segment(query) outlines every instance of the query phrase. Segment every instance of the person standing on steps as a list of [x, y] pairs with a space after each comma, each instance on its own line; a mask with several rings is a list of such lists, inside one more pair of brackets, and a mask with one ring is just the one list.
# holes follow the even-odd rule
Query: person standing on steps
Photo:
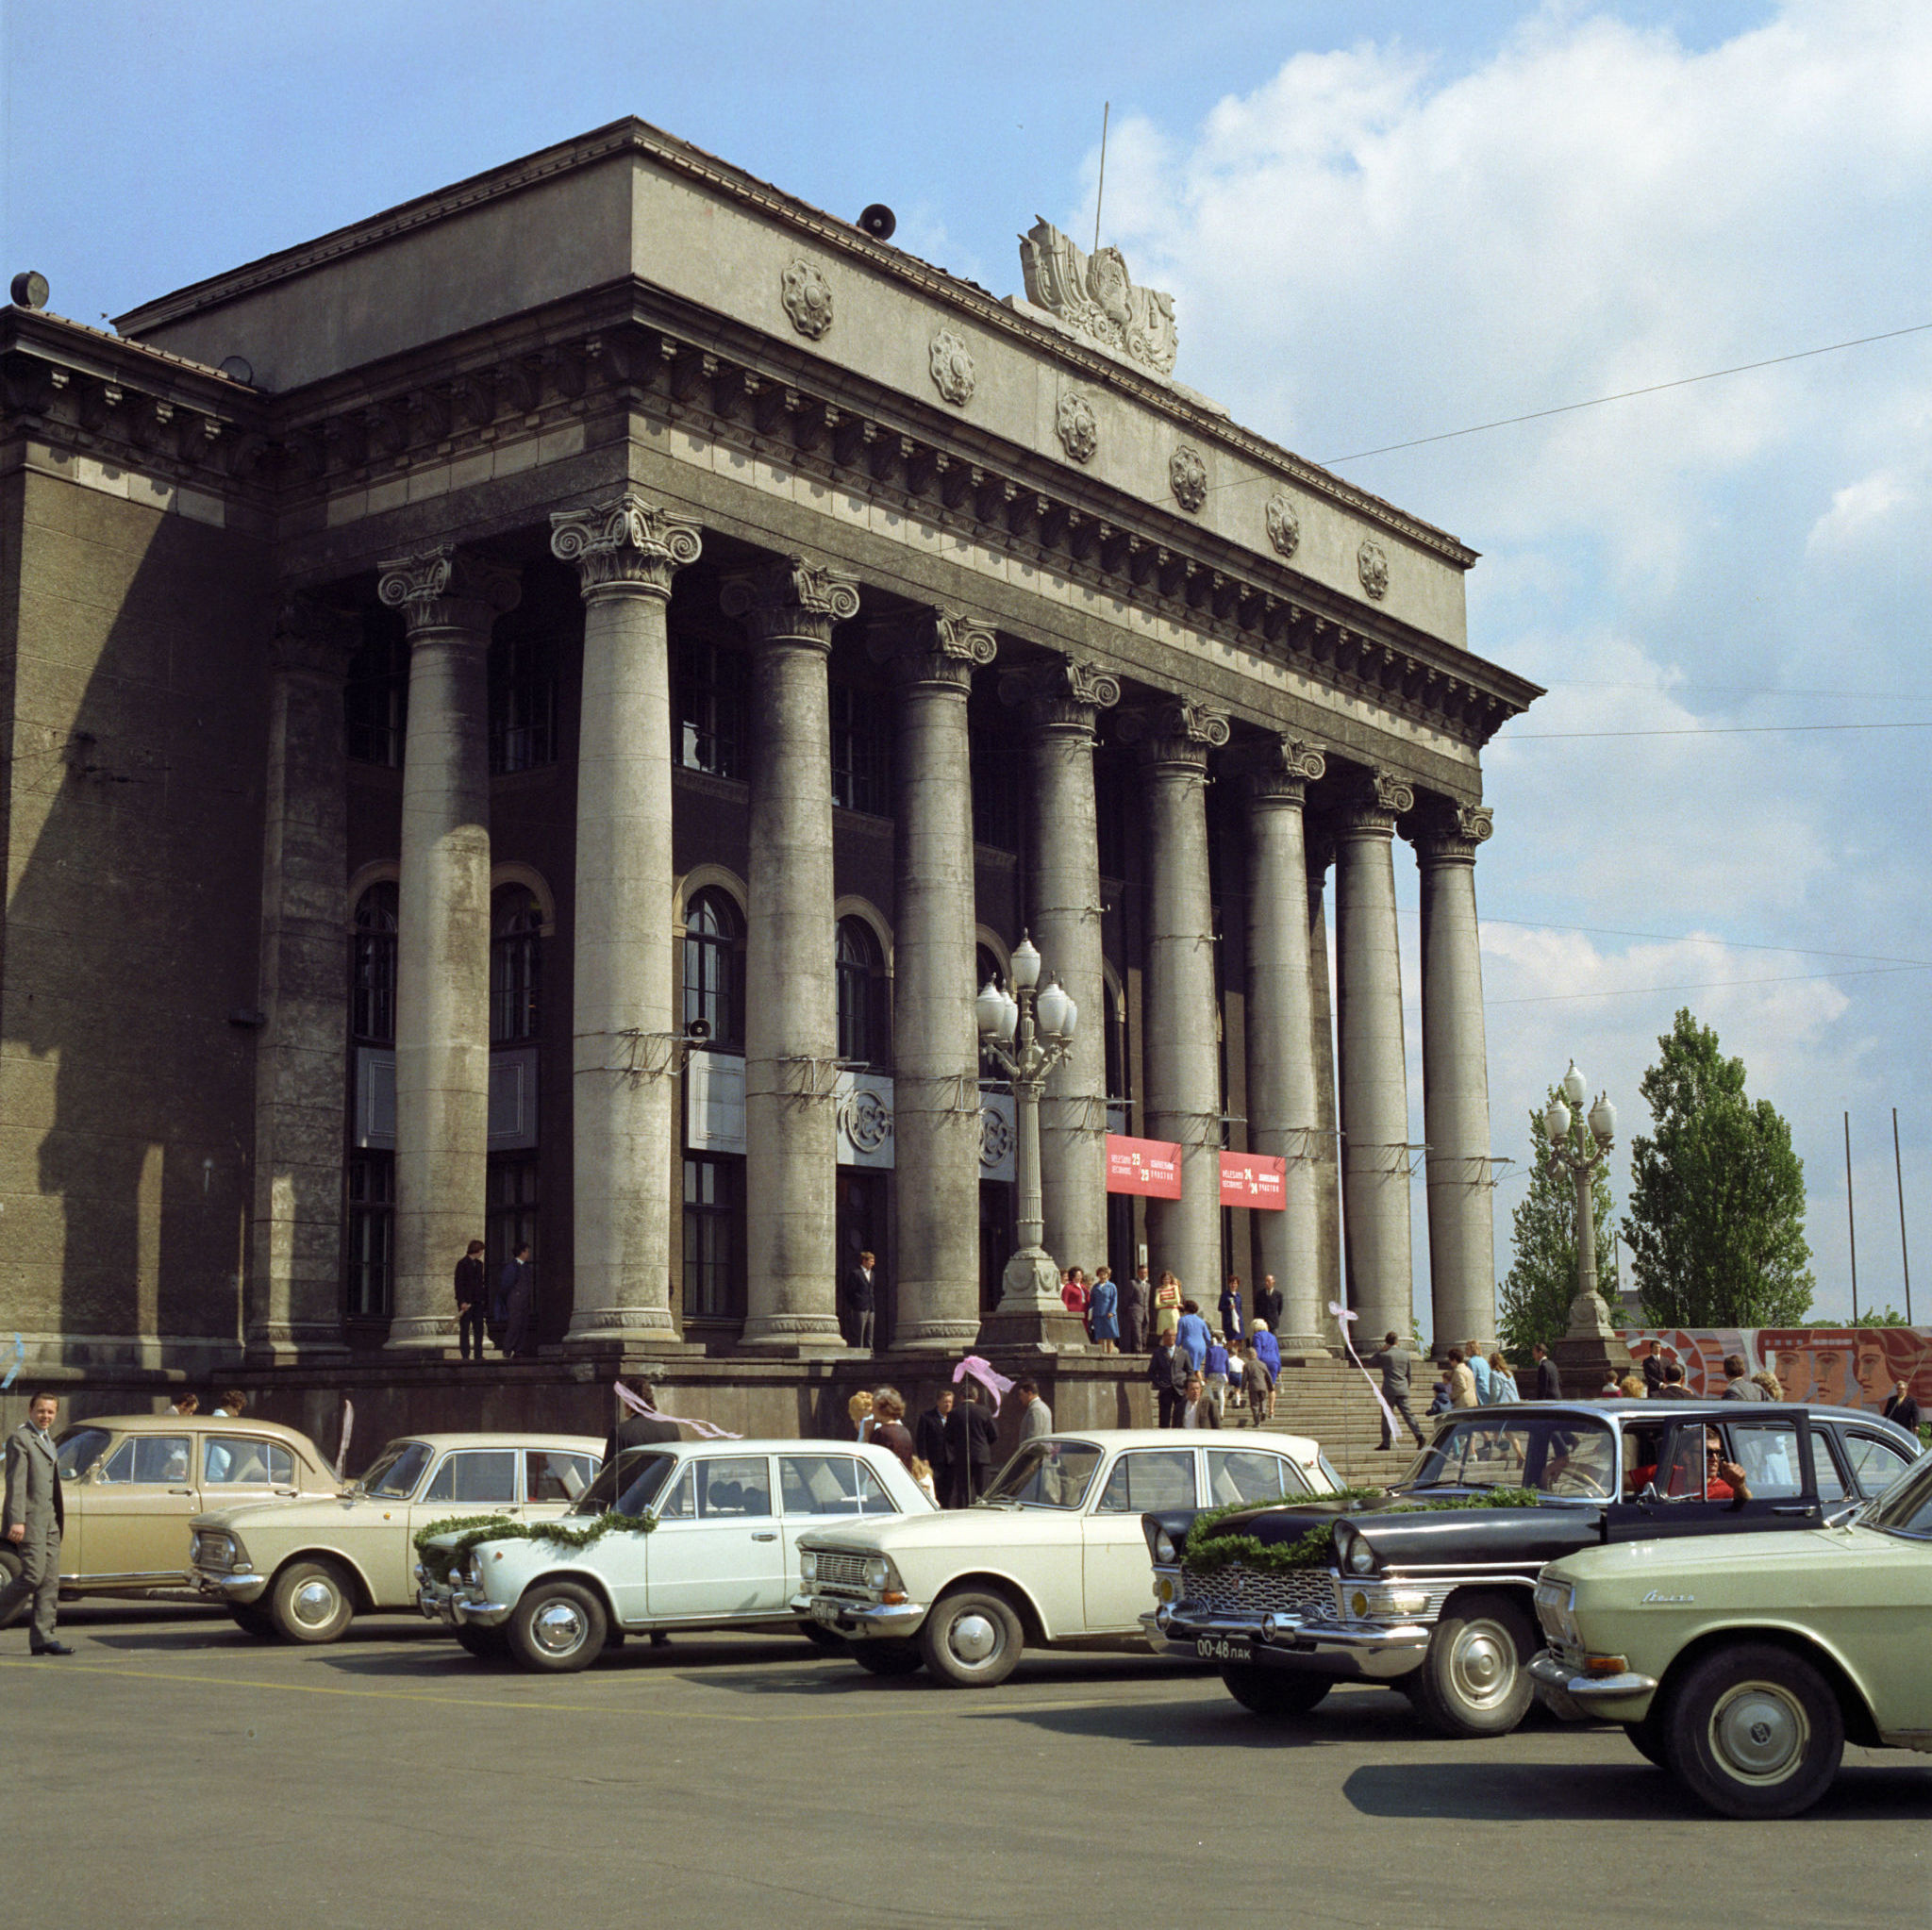
[[858, 1257], [858, 1263], [847, 1275], [844, 1285], [844, 1294], [851, 1345], [857, 1350], [872, 1350], [876, 1302], [875, 1256], [871, 1251], [861, 1251]]
[[1279, 1332], [1283, 1303], [1282, 1295], [1275, 1283], [1275, 1276], [1271, 1273], [1263, 1275], [1261, 1283], [1255, 1292], [1252, 1312], [1254, 1318], [1263, 1323], [1272, 1334]]
[[1103, 1266], [1097, 1270], [1090, 1293], [1089, 1309], [1089, 1330], [1091, 1338], [1104, 1355], [1115, 1355], [1120, 1332], [1118, 1314], [1119, 1295], [1108, 1267]]
[[486, 1327], [487, 1277], [484, 1260], [485, 1242], [477, 1239], [469, 1242], [464, 1256], [455, 1264], [454, 1291], [458, 1315], [459, 1356], [464, 1361], [471, 1359], [473, 1341], [476, 1362], [482, 1362]]
[[535, 1353], [534, 1320], [534, 1286], [530, 1243], [519, 1241], [499, 1280], [499, 1294], [503, 1304], [505, 1327], [501, 1350], [511, 1358], [525, 1358]]
[[1142, 1350], [1148, 1339], [1147, 1326], [1151, 1289], [1147, 1275], [1148, 1270], [1144, 1264], [1138, 1267], [1120, 1292], [1121, 1339], [1123, 1351], [1137, 1354]]

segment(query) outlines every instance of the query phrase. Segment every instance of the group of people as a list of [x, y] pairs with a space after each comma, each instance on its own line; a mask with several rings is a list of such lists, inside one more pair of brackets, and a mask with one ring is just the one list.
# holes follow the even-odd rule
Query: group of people
[[[847, 1410], [858, 1440], [874, 1442], [895, 1454], [928, 1498], [944, 1508], [965, 1508], [983, 1492], [992, 1466], [998, 1428], [988, 1390], [969, 1376], [958, 1389], [943, 1387], [929, 1408], [908, 1428], [905, 1397], [891, 1385], [851, 1395]], [[1013, 1389], [1023, 1406], [1021, 1439], [1052, 1431], [1052, 1412], [1031, 1379], [1022, 1379]]]
[[482, 1361], [486, 1338], [493, 1341], [501, 1354], [513, 1358], [530, 1358], [537, 1349], [534, 1298], [535, 1284], [530, 1243], [519, 1242], [499, 1273], [493, 1295], [489, 1291], [483, 1240], [472, 1240], [455, 1268], [454, 1289], [458, 1319], [459, 1352], [461, 1359]]
[[[1511, 1363], [1499, 1349], [1486, 1349], [1474, 1339], [1445, 1352], [1426, 1411], [1432, 1417], [1457, 1408], [1518, 1402], [1524, 1398]], [[1419, 1356], [1393, 1329], [1387, 1332], [1380, 1349], [1362, 1359], [1364, 1369], [1379, 1372], [1382, 1413], [1381, 1452], [1393, 1451], [1393, 1423], [1400, 1419], [1420, 1448], [1425, 1439], [1411, 1407], [1412, 1377]], [[1550, 1401], [1562, 1398], [1560, 1373], [1543, 1345], [1534, 1346], [1534, 1381], [1529, 1398]]]
[[1149, 1377], [1159, 1427], [1222, 1427], [1228, 1412], [1245, 1409], [1256, 1426], [1273, 1418], [1282, 1360], [1271, 1320], [1258, 1310], [1265, 1304], [1274, 1319], [1279, 1318], [1279, 1297], [1269, 1275], [1253, 1320], [1244, 1322], [1241, 1280], [1230, 1275], [1217, 1304], [1218, 1326], [1209, 1323], [1197, 1302], [1184, 1295], [1176, 1275], [1166, 1271], [1152, 1294], [1153, 1339], [1149, 1354]]

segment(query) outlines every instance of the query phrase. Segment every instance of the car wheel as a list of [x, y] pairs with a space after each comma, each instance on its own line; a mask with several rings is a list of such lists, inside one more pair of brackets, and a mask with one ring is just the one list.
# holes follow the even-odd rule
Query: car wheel
[[814, 1621], [800, 1621], [797, 1625], [799, 1633], [813, 1646], [829, 1653], [842, 1653], [851, 1645], [846, 1638]]
[[847, 1645], [851, 1658], [869, 1672], [882, 1676], [906, 1676], [916, 1672], [924, 1663], [920, 1648], [912, 1642], [885, 1639], [856, 1639]]
[[507, 1658], [508, 1652], [508, 1639], [502, 1627], [465, 1624], [455, 1628], [455, 1638], [462, 1649], [473, 1657], [485, 1661], [499, 1661]]
[[1024, 1648], [1024, 1632], [1017, 1614], [1002, 1597], [988, 1591], [963, 1591], [945, 1596], [929, 1611], [919, 1632], [919, 1645], [927, 1668], [946, 1686], [984, 1688], [997, 1685], [1010, 1675]]
[[1420, 1668], [1413, 1672], [1416, 1705], [1427, 1723], [1441, 1734], [1456, 1738], [1493, 1737], [1510, 1733], [1521, 1723], [1532, 1702], [1533, 1687], [1527, 1665], [1539, 1643], [1524, 1606], [1504, 1593], [1480, 1593], [1464, 1596], [1439, 1621]]
[[275, 1632], [287, 1640], [306, 1644], [332, 1643], [346, 1631], [355, 1610], [352, 1585], [342, 1569], [330, 1560], [292, 1562], [277, 1575], [271, 1591], [269, 1611]]
[[229, 1603], [227, 1606], [231, 1619], [238, 1627], [250, 1636], [264, 1639], [273, 1638], [276, 1631], [273, 1617], [265, 1608], [254, 1604]]
[[586, 1669], [604, 1650], [608, 1622], [602, 1603], [591, 1590], [575, 1583], [558, 1581], [540, 1584], [525, 1590], [508, 1621], [509, 1646], [516, 1658], [527, 1668], [548, 1672], [566, 1672]]
[[1843, 1718], [1833, 1689], [1817, 1668], [1801, 1656], [1771, 1644], [1744, 1643], [1716, 1651], [1695, 1663], [1674, 1692], [1663, 1730], [1667, 1766], [1692, 1792], [1718, 1813], [1743, 1819], [1780, 1819], [1797, 1814], [1814, 1805], [1831, 1785], [1840, 1763], [1844, 1739]]
[[1332, 1684], [1329, 1677], [1296, 1672], [1278, 1671], [1249, 1665], [1223, 1667], [1220, 1677], [1231, 1696], [1251, 1713], [1274, 1719], [1297, 1717], [1308, 1713], [1325, 1697]]
[[1669, 1769], [1662, 1719], [1662, 1699], [1654, 1700], [1652, 1710], [1640, 1722], [1625, 1725], [1625, 1732], [1633, 1747], [1647, 1760], [1658, 1768]]
[[[0, 1590], [9, 1587], [22, 1575], [24, 1569], [21, 1557], [9, 1548], [0, 1545]], [[20, 1625], [28, 1613], [29, 1602], [24, 1598], [0, 1620], [0, 1629]]]

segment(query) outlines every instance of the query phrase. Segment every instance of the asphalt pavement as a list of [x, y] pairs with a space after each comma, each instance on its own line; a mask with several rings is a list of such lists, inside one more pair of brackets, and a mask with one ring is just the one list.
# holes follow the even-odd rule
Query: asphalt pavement
[[549, 1925], [1062, 1925], [1208, 1922], [1546, 1930], [1574, 1922], [1827, 1926], [1925, 1922], [1932, 1764], [1892, 1752], [1850, 1751], [1840, 1789], [1809, 1817], [1772, 1825], [1721, 1822], [1697, 1811], [1613, 1729], [1533, 1724], [1495, 1743], [1452, 1743], [1426, 1737], [1394, 1691], [1343, 1688], [1306, 1720], [1278, 1727], [1244, 1713], [1208, 1673], [1149, 1657], [1033, 1656], [997, 1691], [947, 1691], [924, 1677], [880, 1680], [791, 1636], [688, 1637], [658, 1649], [631, 1643], [582, 1675], [545, 1678], [475, 1661], [420, 1620], [364, 1618], [339, 1645], [305, 1650], [248, 1639], [221, 1615], [176, 1607], [79, 1605], [61, 1619], [73, 1659], [27, 1659], [24, 1629], [0, 1634], [0, 1702], [8, 1746], [4, 1852], [10, 1903], [36, 1924], [273, 1924], [276, 1930], [482, 1930]]

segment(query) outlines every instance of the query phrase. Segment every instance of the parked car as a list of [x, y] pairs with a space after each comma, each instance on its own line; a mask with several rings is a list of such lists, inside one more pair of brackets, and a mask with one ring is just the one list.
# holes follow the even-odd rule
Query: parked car
[[602, 1465], [602, 1441], [588, 1436], [457, 1433], [410, 1437], [389, 1442], [362, 1478], [330, 1496], [276, 1507], [246, 1506], [204, 1512], [193, 1519], [192, 1556], [193, 1579], [202, 1595], [225, 1605], [237, 1623], [250, 1634], [310, 1644], [337, 1640], [358, 1612], [410, 1609], [415, 1600], [413, 1533], [435, 1521], [483, 1511], [523, 1521], [560, 1515], [589, 1489]]
[[[1529, 1404], [1458, 1411], [1443, 1419], [1404, 1480], [1380, 1496], [1274, 1508], [1216, 1522], [1190, 1543], [1193, 1516], [1184, 1509], [1150, 1514], [1145, 1524], [1158, 1600], [1148, 1622], [1167, 1651], [1217, 1662], [1229, 1693], [1255, 1713], [1284, 1718], [1312, 1710], [1337, 1680], [1375, 1680], [1405, 1690], [1432, 1728], [1457, 1738], [1507, 1734], [1524, 1719], [1535, 1689], [1528, 1665], [1538, 1647], [1532, 1589], [1542, 1565], [1592, 1543], [1817, 1527], [1826, 1509], [1873, 1493], [1912, 1462], [1919, 1444], [1903, 1430], [1862, 1411], [1782, 1405], [1636, 1401]], [[1707, 1432], [1715, 1428], [1724, 1459], [1745, 1470], [1749, 1499], [1705, 1487]], [[1214, 1539], [1241, 1536], [1262, 1545], [1261, 1556], [1216, 1553]], [[1500, 1490], [1516, 1490], [1521, 1506], [1484, 1506]], [[1582, 1713], [1551, 1696], [1559, 1715]]]
[[1172, 1430], [1059, 1432], [1024, 1444], [973, 1507], [887, 1522], [821, 1526], [802, 1540], [795, 1609], [850, 1643], [853, 1659], [877, 1674], [909, 1673], [924, 1666], [950, 1687], [990, 1687], [1009, 1675], [1024, 1647], [1145, 1648], [1140, 1615], [1146, 1600], [1147, 1573], [1141, 1522], [1144, 1510], [1270, 1501], [1331, 1492], [1341, 1485], [1312, 1439], [1272, 1433], [1213, 1442]]
[[[868, 1444], [755, 1440], [690, 1442], [625, 1449], [557, 1525], [562, 1537], [495, 1539], [476, 1529], [431, 1538], [417, 1572], [419, 1606], [425, 1616], [450, 1626], [465, 1649], [482, 1657], [507, 1653], [525, 1668], [551, 1672], [580, 1670], [595, 1660], [610, 1639], [646, 1631], [799, 1624], [790, 1604], [800, 1536], [828, 1522], [931, 1514], [933, 1506], [891, 1450]], [[643, 1532], [612, 1524], [631, 1519], [649, 1524]]]
[[1624, 1724], [1637, 1749], [1719, 1813], [1740, 1818], [1788, 1818], [1812, 1805], [1834, 1782], [1845, 1741], [1932, 1753], [1932, 1456], [1836, 1526], [1740, 1543], [1710, 1538], [1586, 1549], [1552, 1564], [1536, 1588], [1536, 1609], [1549, 1646], [1531, 1664], [1536, 1676], [1602, 1718]]
[[[312, 1440], [293, 1429], [248, 1418], [144, 1414], [91, 1418], [69, 1425], [56, 1439], [66, 1524], [60, 1550], [61, 1596], [138, 1595], [190, 1587], [190, 1521], [203, 1507], [226, 1500], [291, 1504], [304, 1495], [332, 1494], [339, 1485], [331, 1464]], [[0, 1587], [20, 1572], [19, 1556], [0, 1541]]]

